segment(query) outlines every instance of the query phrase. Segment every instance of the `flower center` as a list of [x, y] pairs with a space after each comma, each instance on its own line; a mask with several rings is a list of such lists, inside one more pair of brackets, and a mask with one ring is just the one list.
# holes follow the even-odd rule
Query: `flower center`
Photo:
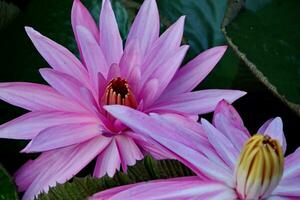
[[256, 200], [264, 198], [270, 194], [278, 184], [281, 178], [283, 173], [284, 161], [282, 149], [278, 141], [272, 139], [268, 136], [260, 135], [257, 134], [249, 139], [244, 146], [237, 163], [235, 171], [236, 187], [237, 192], [241, 199], [248, 200]]
[[131, 90], [127, 81], [126, 80], [119, 77], [118, 77], [111, 80], [106, 88], [106, 90], [102, 98], [103, 103], [106, 105], [112, 105], [116, 104], [130, 106], [128, 107], [136, 108], [137, 106], [137, 102], [134, 95]]

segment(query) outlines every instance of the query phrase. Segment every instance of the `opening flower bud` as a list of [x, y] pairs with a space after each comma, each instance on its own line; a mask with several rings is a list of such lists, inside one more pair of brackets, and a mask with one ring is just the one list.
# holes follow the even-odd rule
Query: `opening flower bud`
[[236, 187], [237, 192], [241, 199], [248, 200], [256, 200], [261, 199], [269, 195], [278, 184], [283, 174], [284, 160], [282, 148], [277, 140], [274, 140], [268, 136], [262, 135], [257, 134], [249, 139], [244, 146], [242, 150], [238, 161], [236, 167], [235, 171]]

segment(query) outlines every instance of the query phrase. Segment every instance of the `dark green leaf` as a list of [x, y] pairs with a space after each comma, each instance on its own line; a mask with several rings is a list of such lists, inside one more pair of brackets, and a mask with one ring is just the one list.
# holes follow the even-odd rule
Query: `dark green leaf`
[[266, 5], [272, 1], [273, 0], [247, 0], [245, 4], [245, 7], [250, 10], [253, 11], [257, 11], [261, 9], [266, 6]]
[[10, 3], [8, 3], [4, 1], [0, 1], [0, 29], [4, 27], [4, 26], [12, 21], [19, 13], [20, 12], [19, 8], [14, 5]]
[[158, 0], [158, 5], [162, 22], [164, 24], [168, 26], [175, 21], [181, 16], [186, 15], [185, 33], [184, 31], [185, 42], [189, 44], [191, 47], [194, 55], [213, 46], [224, 44], [224, 38], [221, 32], [220, 27], [222, 22], [226, 7], [226, 1], [220, 0], [200, 0], [190, 0], [186, 1], [180, 0]]
[[146, 157], [144, 160], [140, 161], [134, 166], [129, 168], [126, 174], [121, 172], [117, 173], [113, 178], [105, 177], [100, 179], [96, 179], [91, 177], [79, 178], [74, 178], [72, 182], [69, 182], [64, 184], [60, 184], [53, 188], [51, 188], [47, 194], [43, 193], [44, 194], [39, 195], [38, 200], [82, 200], [92, 195], [97, 192], [110, 188], [117, 186], [139, 182], [152, 180], [157, 179], [171, 178], [175, 177], [190, 176], [194, 174], [191, 171], [177, 161], [171, 160], [166, 160], [156, 161], [150, 157]]
[[299, 50], [300, 46], [300, 36], [299, 38], [300, 25], [298, 22], [300, 15], [297, 8], [300, 6], [300, 2], [296, 0], [273, 0], [257, 12], [246, 10], [241, 11], [239, 15], [226, 28], [228, 41], [234, 49], [238, 55], [252, 71], [260, 81], [262, 81], [271, 91], [296, 112], [300, 113], [300, 99], [300, 54]]
[[5, 169], [3, 168], [1, 164], [0, 165], [0, 200], [18, 200], [18, 197], [15, 186], [9, 175]]

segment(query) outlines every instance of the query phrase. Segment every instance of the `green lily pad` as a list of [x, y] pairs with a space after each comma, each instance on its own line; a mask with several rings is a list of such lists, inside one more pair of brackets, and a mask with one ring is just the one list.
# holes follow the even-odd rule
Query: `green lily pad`
[[0, 163], [0, 200], [17, 200], [19, 199], [17, 194], [15, 186], [12, 180], [7, 172], [2, 166]]
[[[263, 83], [279, 98], [291, 108], [300, 115], [300, 54], [299, 50], [300, 46], [300, 25], [298, 21], [300, 14], [298, 10], [300, 2], [296, 0], [272, 0], [256, 11], [248, 9], [241, 10], [235, 19], [225, 26], [224, 31], [227, 36], [227, 40], [239, 57], [252, 71], [259, 80]], [[227, 19], [231, 19], [234, 12], [231, 11], [226, 14]], [[252, 6], [258, 1], [249, 1], [248, 6]], [[239, 8], [233, 4], [229, 4], [229, 8], [235, 6], [234, 8]]]

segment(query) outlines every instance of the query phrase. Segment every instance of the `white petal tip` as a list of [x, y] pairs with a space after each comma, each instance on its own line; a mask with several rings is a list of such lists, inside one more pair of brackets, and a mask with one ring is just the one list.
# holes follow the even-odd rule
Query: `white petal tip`
[[200, 120], [202, 125], [206, 125], [210, 123], [206, 120], [207, 119], [202, 118]]
[[242, 91], [237, 90], [236, 93], [237, 91], [236, 96], [239, 98], [245, 96], [247, 93], [248, 92]]

